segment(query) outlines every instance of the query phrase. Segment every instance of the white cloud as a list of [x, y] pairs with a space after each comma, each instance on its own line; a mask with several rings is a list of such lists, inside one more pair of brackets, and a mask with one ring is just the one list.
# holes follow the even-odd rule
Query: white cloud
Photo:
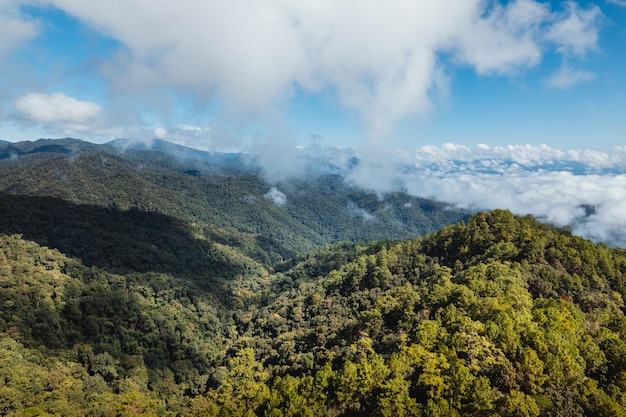
[[391, 189], [398, 188], [397, 166], [400, 162], [398, 156], [392, 153], [382, 151], [379, 149], [371, 148], [362, 150], [359, 156], [359, 163], [350, 170], [347, 176], [347, 181], [380, 194], [381, 194]]
[[482, 74], [510, 74], [537, 65], [548, 50], [555, 49], [563, 55], [582, 55], [596, 48], [600, 11], [595, 5], [584, 10], [569, 1], [564, 12], [550, 10], [546, 3], [532, 0], [515, 0], [503, 4], [478, 0], [462, 0], [409, 2], [404, 0], [299, 0], [233, 0], [229, 1], [115, 0], [94, 3], [81, 0], [47, 0], [51, 3], [121, 42], [125, 47], [105, 69], [116, 86], [126, 90], [170, 86], [204, 100], [219, 94], [227, 110], [238, 109], [241, 114], [274, 117], [283, 102], [297, 89], [309, 93], [327, 92], [344, 106], [359, 111], [373, 138], [386, 136], [399, 120], [429, 112], [436, 92], [446, 90], [446, 74], [449, 65], [467, 65]]
[[0, 59], [13, 50], [21, 43], [35, 36], [37, 32], [37, 23], [23, 16], [19, 11], [17, 1], [13, 0], [0, 0]]
[[[591, 239], [626, 246], [626, 211], [623, 211], [626, 198], [626, 175], [574, 175], [568, 172], [532, 172], [508, 173], [504, 175], [480, 173], [458, 173], [442, 175], [441, 173], [425, 172], [405, 178], [408, 192], [417, 196], [432, 197], [455, 204], [461, 207], [480, 209], [506, 208], [520, 214], [531, 214], [558, 226], [572, 225], [575, 232]], [[589, 206], [595, 208], [595, 214], [587, 217], [584, 206]]]
[[43, 124], [72, 123], [81, 124], [95, 117], [101, 112], [101, 108], [98, 104], [88, 101], [81, 101], [61, 93], [54, 93], [50, 95], [38, 93], [30, 93], [16, 99], [14, 105], [27, 117], [34, 122]]
[[[166, 139], [171, 142], [196, 149], [206, 151], [235, 152], [245, 151], [247, 146], [244, 140], [237, 137], [229, 131], [213, 124], [199, 126], [187, 124], [179, 124], [171, 126], [160, 126], [151, 131], [150, 138]], [[142, 139], [148, 139], [145, 133], [141, 133]], [[135, 138], [138, 132], [134, 132], [130, 137]], [[116, 119], [111, 121], [115, 123]]]
[[626, 7], [626, 0], [607, 0], [607, 4], [608, 3], [620, 6], [622, 7]]
[[277, 206], [281, 207], [287, 204], [287, 199], [286, 195], [277, 188], [275, 187], [271, 187], [269, 191], [264, 195], [264, 198], [271, 201], [272, 202]]
[[[379, 155], [380, 160], [395, 160], [395, 166], [378, 170], [379, 163], [361, 161], [368, 168], [349, 178], [362, 186], [370, 188], [380, 185], [379, 177], [388, 177], [395, 168], [395, 182], [393, 188], [400, 188], [415, 196], [438, 199], [464, 208], [481, 209], [507, 208], [518, 214], [532, 214], [541, 219], [559, 226], [572, 225], [574, 232], [590, 239], [626, 247], [626, 148], [615, 148], [611, 154], [588, 150], [560, 150], [544, 146], [515, 146], [493, 147], [482, 145], [471, 147], [461, 145], [447, 144], [440, 147], [427, 146], [419, 148], [412, 152], [404, 152], [394, 155]], [[589, 207], [593, 208], [593, 213], [587, 212]]]
[[194, 126], [185, 124], [182, 124], [177, 126], [180, 131], [187, 132], [193, 134], [202, 134], [202, 133], [204, 129], [198, 126]]
[[542, 52], [539, 37], [541, 33], [541, 25], [550, 18], [550, 11], [546, 5], [538, 2], [527, 0], [518, 0], [505, 7], [495, 3], [493, 11], [487, 16], [483, 18], [476, 17], [474, 21], [466, 22], [466, 30], [455, 33], [459, 47], [458, 55], [462, 60], [475, 67], [479, 73], [507, 73], [519, 67], [528, 67], [536, 65], [541, 60]]
[[566, 89], [581, 82], [591, 81], [595, 78], [595, 74], [591, 72], [583, 70], [573, 70], [564, 65], [555, 73], [546, 79], [545, 83], [548, 87], [552, 87], [562, 89]]
[[622, 199], [616, 198], [605, 202], [601, 206], [596, 208], [596, 212], [589, 217], [586, 221], [577, 225], [576, 230], [577, 232], [594, 240], [618, 244], [623, 247], [626, 247], [626, 240], [624, 236], [626, 232], [626, 199], [622, 194]]
[[567, 55], [571, 54], [581, 56], [598, 48], [598, 29], [599, 21], [602, 15], [600, 9], [595, 5], [585, 10], [580, 9], [578, 5], [571, 1], [565, 2], [566, 10], [562, 15], [564, 17], [556, 21], [550, 28], [546, 36], [547, 40], [555, 42], [558, 46], [558, 50], [562, 53]]

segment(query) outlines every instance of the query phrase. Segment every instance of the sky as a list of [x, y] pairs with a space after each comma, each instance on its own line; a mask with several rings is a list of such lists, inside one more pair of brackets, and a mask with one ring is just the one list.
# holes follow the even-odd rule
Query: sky
[[585, 1], [389, 0], [232, 0], [227, 2], [196, 0], [110, 0], [102, 3], [79, 0], [0, 0], [0, 139], [14, 141], [45, 137], [73, 136], [100, 142], [112, 139], [160, 137], [207, 149], [226, 150], [245, 147], [260, 137], [281, 135], [300, 145], [315, 139], [356, 148], [370, 144], [408, 148], [449, 143], [469, 145], [542, 144], [560, 148], [609, 150], [624, 143], [626, 135], [626, 0]]
[[[557, 224], [574, 224], [579, 233], [600, 241], [613, 241], [626, 230], [626, 0], [576, 1], [490, 0], [111, 0], [93, 3], [82, 0], [0, 0], [0, 140], [17, 141], [70, 136], [100, 143], [119, 138], [146, 140], [160, 138], [205, 150], [258, 152], [266, 166], [280, 177], [298, 167], [285, 162], [294, 149], [352, 149], [364, 161], [352, 181], [378, 190], [399, 185], [416, 195], [441, 199], [464, 207], [509, 208], [522, 214], [532, 213]], [[281, 197], [277, 188], [268, 198]]]

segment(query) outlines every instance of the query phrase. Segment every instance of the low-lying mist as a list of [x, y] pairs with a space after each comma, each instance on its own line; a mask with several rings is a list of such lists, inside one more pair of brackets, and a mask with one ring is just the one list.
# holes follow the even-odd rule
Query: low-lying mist
[[558, 226], [571, 226], [574, 233], [595, 241], [626, 247], [626, 149], [618, 148], [610, 155], [602, 152], [573, 150], [563, 151], [544, 146], [525, 146], [489, 147], [485, 145], [474, 147], [447, 144], [441, 147], [427, 146], [410, 152], [370, 153], [347, 176], [348, 180], [363, 187], [373, 189], [380, 193], [399, 188], [414, 196], [434, 199], [453, 204], [459, 207], [480, 210], [501, 208], [508, 209], [518, 214], [530, 214]]

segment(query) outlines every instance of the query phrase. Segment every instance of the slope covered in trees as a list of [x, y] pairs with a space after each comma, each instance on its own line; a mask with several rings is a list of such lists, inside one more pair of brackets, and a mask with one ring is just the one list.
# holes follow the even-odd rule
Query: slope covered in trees
[[[6, 415], [109, 415], [408, 416], [626, 416], [626, 320], [624, 312], [626, 253], [576, 237], [567, 232], [503, 210], [478, 214], [423, 238], [362, 244], [339, 244], [288, 260], [270, 271], [237, 250], [177, 224], [165, 228], [162, 242], [140, 242], [163, 249], [181, 239], [186, 254], [160, 260], [146, 256], [137, 270], [118, 268], [113, 261], [84, 263], [75, 254], [45, 247], [43, 238], [6, 229], [0, 238], [0, 406]], [[193, 258], [200, 268], [164, 267], [164, 263], [188, 262]], [[153, 214], [121, 212], [108, 215], [140, 219]], [[104, 225], [94, 222], [92, 236], [116, 237], [96, 231]]]
[[[340, 175], [324, 175], [272, 184], [265, 181], [253, 165], [245, 169], [241, 155], [232, 156], [239, 161], [234, 165], [227, 156], [194, 152], [186, 159], [155, 151], [128, 149], [122, 151], [117, 147], [94, 144], [72, 139], [21, 142], [0, 147], [0, 192], [18, 195], [55, 197], [77, 204], [125, 210], [130, 208], [159, 213], [182, 220], [197, 227], [214, 229], [205, 233], [216, 233], [218, 228], [227, 234], [248, 235], [247, 240], [258, 240], [267, 251], [264, 262], [273, 263], [335, 242], [387, 239], [406, 239], [438, 230], [442, 226], [466, 218], [469, 213], [453, 209], [445, 204], [417, 198], [398, 192], [382, 196], [348, 185]], [[272, 195], [280, 197], [276, 202]]]

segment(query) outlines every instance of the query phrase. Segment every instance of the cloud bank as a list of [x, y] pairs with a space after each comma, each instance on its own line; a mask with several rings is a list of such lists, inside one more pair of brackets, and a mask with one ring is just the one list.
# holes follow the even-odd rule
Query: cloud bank
[[[480, 74], [516, 74], [538, 65], [546, 54], [555, 54], [570, 65], [573, 60], [597, 49], [601, 12], [596, 5], [581, 7], [569, 0], [553, 11], [548, 3], [530, 0], [516, 0], [502, 3], [479, 0], [420, 1], [340, 0], [233, 0], [229, 1], [117, 0], [90, 3], [83, 0], [50, 0], [42, 2], [62, 10], [119, 42], [124, 47], [101, 68], [118, 90], [128, 92], [171, 87], [200, 101], [218, 97], [228, 112], [248, 116], [275, 117], [281, 104], [296, 94], [326, 94], [343, 106], [359, 112], [372, 138], [386, 137], [398, 121], [428, 112], [437, 96], [447, 91], [450, 67], [468, 67]], [[568, 86], [588, 79], [593, 75], [582, 69], [567, 67], [550, 84]]]
[[481, 145], [475, 147], [447, 144], [441, 147], [425, 146], [410, 152], [404, 151], [380, 157], [392, 162], [393, 169], [388, 165], [379, 170], [380, 162], [365, 160], [348, 178], [353, 182], [380, 192], [389, 191], [393, 187], [381, 186], [380, 176], [393, 177], [395, 189], [400, 188], [415, 196], [440, 200], [465, 208], [480, 210], [486, 209], [507, 208], [518, 214], [532, 214], [544, 221], [560, 226], [570, 225], [575, 233], [595, 241], [626, 247], [626, 147], [616, 148], [611, 154], [586, 150], [560, 150], [544, 146], [516, 146], [492, 147]]

